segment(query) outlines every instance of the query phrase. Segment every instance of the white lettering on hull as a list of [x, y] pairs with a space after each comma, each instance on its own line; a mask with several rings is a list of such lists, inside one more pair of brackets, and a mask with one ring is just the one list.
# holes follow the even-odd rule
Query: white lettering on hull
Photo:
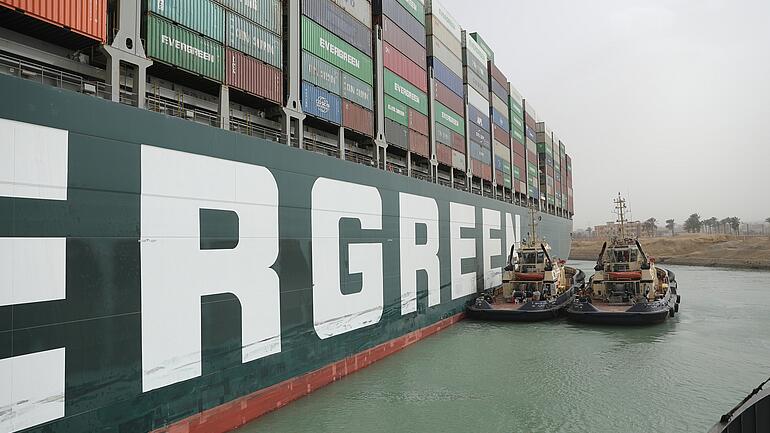
[[468, 258], [476, 258], [476, 242], [474, 238], [466, 238], [462, 237], [462, 228], [472, 229], [476, 229], [475, 207], [467, 205], [451, 202], [450, 205], [450, 239], [451, 261], [451, 291], [453, 300], [472, 294], [476, 292], [476, 272], [462, 273], [462, 260]]
[[342, 219], [357, 219], [362, 230], [382, 230], [382, 200], [377, 188], [324, 178], [318, 178], [312, 188], [311, 220], [312, 236], [313, 316], [315, 331], [322, 340], [378, 323], [383, 313], [383, 256], [381, 243], [358, 243], [349, 245], [348, 269], [351, 274], [361, 273], [362, 289], [356, 293], [343, 294], [341, 290], [340, 265], [340, 223]]
[[[246, 363], [281, 351], [279, 278], [272, 267], [278, 255], [278, 191], [276, 182], [269, 170], [263, 167], [142, 145], [141, 220], [141, 260], [142, 364], [143, 392], [201, 376], [201, 296], [230, 292], [239, 299], [242, 312], [242, 362]], [[229, 211], [237, 214], [238, 228], [237, 246], [227, 249], [201, 249], [200, 209]]]
[[[25, 199], [67, 201], [69, 137], [68, 131], [8, 120], [0, 119], [0, 196]], [[0, 359], [0, 432], [15, 432], [63, 417], [65, 413], [65, 347]], [[0, 306], [63, 300], [66, 296], [66, 238], [2, 237], [0, 241]]]
[[[417, 272], [422, 270], [426, 273], [428, 282], [428, 307], [440, 304], [440, 263], [438, 255], [439, 248], [438, 207], [435, 200], [431, 198], [404, 193], [399, 193], [400, 248], [401, 313], [401, 315], [417, 312]], [[425, 244], [418, 244], [417, 232], [418, 225], [425, 228]]]
[[490, 209], [482, 209], [482, 236], [483, 254], [482, 254], [484, 278], [484, 288], [488, 289], [502, 285], [502, 267], [492, 268], [492, 258], [501, 255], [502, 240], [499, 238], [492, 238], [492, 230], [500, 231], [501, 225], [501, 214], [499, 211]]

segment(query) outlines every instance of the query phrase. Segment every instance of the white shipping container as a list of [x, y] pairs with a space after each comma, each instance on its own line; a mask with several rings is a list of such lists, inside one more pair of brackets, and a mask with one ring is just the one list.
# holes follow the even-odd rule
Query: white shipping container
[[476, 108], [483, 113], [489, 113], [489, 103], [487, 99], [474, 89], [468, 86], [467, 88], [468, 94], [468, 103], [472, 105]]
[[480, 45], [471, 38], [469, 34], [465, 31], [463, 31], [462, 44], [463, 48], [466, 48], [468, 52], [479, 60], [486, 70], [488, 59], [486, 53]]
[[426, 15], [433, 15], [449, 30], [451, 35], [459, 41], [461, 38], [461, 33], [462, 29], [458, 22], [449, 12], [445, 7], [435, 0], [427, 0], [425, 6]]
[[428, 36], [427, 41], [427, 57], [436, 57], [453, 72], [462, 78], [462, 67], [461, 52], [455, 54], [440, 40], [433, 36]]
[[338, 5], [369, 28], [372, 28], [372, 6], [370, 1], [364, 0], [332, 0]]

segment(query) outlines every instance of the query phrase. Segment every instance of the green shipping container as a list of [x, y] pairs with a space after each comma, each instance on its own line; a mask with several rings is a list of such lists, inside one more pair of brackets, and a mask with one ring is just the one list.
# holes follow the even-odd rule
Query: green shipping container
[[161, 16], [181, 25], [220, 42], [224, 42], [225, 32], [224, 20], [225, 14], [224, 8], [218, 5], [211, 0], [147, 0], [146, 3], [148, 11]]
[[509, 96], [509, 103], [511, 115], [513, 117], [517, 117], [521, 118], [523, 115], [523, 111], [522, 107], [519, 103]]
[[330, 63], [370, 85], [373, 85], [373, 72], [372, 59], [328, 31], [308, 18], [304, 16], [302, 18], [302, 48]]
[[522, 180], [521, 173], [519, 167], [515, 166], [513, 166], [513, 172], [514, 178], [520, 181]]
[[282, 43], [281, 38], [273, 33], [238, 15], [228, 11], [227, 18], [227, 38], [226, 45], [278, 68], [283, 70], [282, 61]]
[[388, 94], [421, 113], [427, 116], [428, 110], [427, 95], [410, 83], [387, 69], [384, 69], [384, 93]]
[[400, 102], [388, 95], [384, 95], [384, 107], [385, 117], [394, 121], [404, 126], [409, 126], [408, 117], [408, 107], [404, 104]]
[[400, 4], [424, 26], [425, 26], [425, 10], [423, 5], [420, 0], [398, 0]]
[[462, 117], [439, 102], [435, 101], [434, 103], [435, 117], [435, 121], [447, 127], [460, 135], [465, 136], [465, 123]]
[[347, 99], [370, 110], [373, 110], [373, 87], [347, 73], [342, 72], [342, 94], [343, 98]]
[[528, 170], [530, 177], [534, 178], [536, 183], [537, 179], [538, 173], [538, 168], [533, 164], [529, 164], [528, 166]]
[[282, 11], [281, 0], [217, 0], [221, 3], [252, 21], [273, 32], [279, 35], [282, 35]]
[[503, 182], [505, 187], [509, 189], [512, 189], [512, 182], [511, 175], [509, 174], [504, 174]]
[[166, 20], [153, 15], [147, 15], [146, 33], [147, 55], [152, 58], [178, 67], [185, 70], [213, 79], [220, 82], [223, 80], [223, 45], [185, 29]]
[[513, 137], [518, 141], [518, 142], [523, 144], [525, 141], [523, 132], [520, 131], [516, 129], [513, 129], [512, 132]]

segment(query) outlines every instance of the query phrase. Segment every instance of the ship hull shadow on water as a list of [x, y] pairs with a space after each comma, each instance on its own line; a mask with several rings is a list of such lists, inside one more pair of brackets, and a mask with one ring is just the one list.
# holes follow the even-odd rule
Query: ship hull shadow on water
[[625, 305], [619, 306], [603, 303], [595, 303], [589, 299], [576, 299], [566, 310], [569, 320], [582, 323], [600, 325], [613, 325], [628, 326], [651, 325], [663, 323], [669, 317], [673, 317], [678, 310], [680, 297], [676, 292], [677, 286], [674, 273], [669, 270], [665, 270], [669, 280], [669, 286], [663, 298], [652, 302], [635, 304], [631, 306]]
[[572, 304], [576, 293], [585, 284], [585, 274], [580, 269], [574, 269], [571, 287], [552, 301], [536, 301], [530, 300], [525, 303], [519, 304], [500, 302], [499, 296], [489, 295], [481, 296], [467, 305], [466, 314], [469, 318], [477, 320], [512, 322], [536, 322], [554, 319], [562, 316], [565, 308]]

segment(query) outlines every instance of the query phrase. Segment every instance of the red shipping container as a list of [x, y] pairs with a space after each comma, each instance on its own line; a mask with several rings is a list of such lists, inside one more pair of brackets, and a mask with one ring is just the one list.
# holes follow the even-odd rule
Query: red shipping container
[[517, 154], [522, 156], [523, 157], [526, 153], [526, 149], [524, 145], [516, 140], [515, 138], [512, 138], [513, 151]]
[[[409, 150], [414, 153], [421, 155], [427, 158], [430, 158], [430, 145], [428, 137], [410, 129], [409, 134]], [[450, 156], [450, 163], [451, 161], [451, 154]]]
[[[513, 158], [513, 164], [521, 168], [525, 166], [525, 161], [523, 156], [514, 153]], [[522, 169], [521, 173], [524, 174], [524, 172]]]
[[370, 111], [352, 102], [343, 99], [343, 110], [342, 114], [344, 127], [360, 133], [369, 137], [373, 136], [373, 128], [374, 121], [373, 112]]
[[383, 42], [383, 66], [415, 86], [423, 92], [427, 93], [427, 72], [395, 48], [386, 42]]
[[528, 156], [528, 162], [532, 164], [538, 165], [538, 158], [536, 153], [529, 151], [527, 152]]
[[26, 14], [55, 25], [63, 27], [102, 43], [106, 42], [107, 28], [107, 0], [0, 0], [0, 5], [21, 11]]
[[488, 61], [490, 74], [502, 87], [507, 88], [507, 83], [508, 81], [504, 74], [500, 71], [492, 61]]
[[226, 84], [232, 87], [280, 104], [283, 99], [283, 76], [282, 71], [259, 60], [227, 47], [225, 61], [225, 80]]
[[[513, 181], [515, 192], [520, 193], [522, 193], [523, 192], [522, 187], [522, 182], [519, 181], [515, 179]], [[521, 168], [520, 169], [521, 171]]]
[[466, 153], [466, 146], [465, 137], [457, 133], [452, 132], [451, 138], [452, 142], [452, 148], [455, 150], [464, 154]]
[[504, 185], [504, 176], [503, 172], [499, 170], [495, 170], [495, 181], [497, 185], [502, 186]]
[[536, 124], [535, 120], [529, 113], [525, 112], [525, 124], [529, 126], [531, 130], [536, 130]]
[[493, 133], [494, 139], [502, 144], [507, 148], [510, 148], [510, 135], [504, 130], [492, 122], [493, 129]]
[[436, 157], [439, 163], [446, 164], [444, 165], [451, 166], [452, 164], [452, 148], [440, 143], [436, 143]]
[[381, 20], [383, 40], [388, 43], [393, 47], [398, 47], [398, 50], [416, 64], [423, 70], [427, 70], [426, 65], [426, 49], [405, 32], [398, 26], [385, 16], [380, 15], [374, 18], [377, 21]]
[[435, 99], [448, 108], [462, 117], [465, 117], [465, 105], [462, 97], [459, 96], [452, 91], [443, 84], [437, 80], [434, 80]]
[[491, 173], [492, 169], [491, 165], [485, 164], [482, 162], [475, 159], [471, 158], [472, 164], [472, 172], [474, 176], [480, 177], [486, 180], [491, 180]]
[[420, 133], [421, 134], [427, 136], [429, 133], [429, 122], [428, 117], [411, 108], [408, 108], [408, 118], [409, 128]]

